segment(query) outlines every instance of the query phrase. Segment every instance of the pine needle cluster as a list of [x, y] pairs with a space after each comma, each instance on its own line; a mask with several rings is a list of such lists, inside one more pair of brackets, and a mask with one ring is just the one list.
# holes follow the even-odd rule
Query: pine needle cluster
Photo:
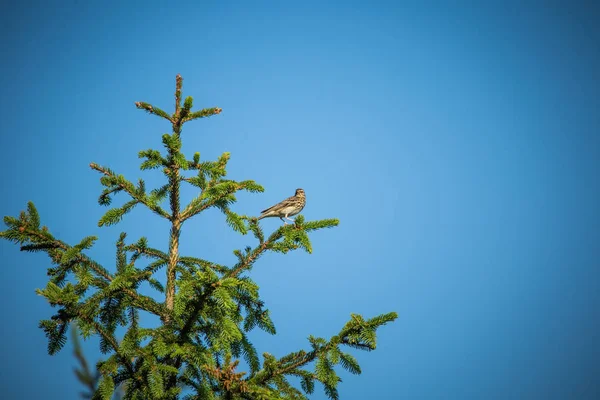
[[[100, 182], [103, 188], [98, 204], [111, 207], [114, 196], [122, 192], [128, 199], [122, 205], [110, 208], [98, 222], [99, 227], [118, 224], [135, 206], [143, 206], [170, 223], [169, 243], [167, 252], [152, 247], [144, 237], [131, 241], [122, 232], [117, 242], [115, 268], [108, 269], [85, 254], [98, 238], [89, 235], [73, 246], [57, 238], [43, 225], [33, 202], [17, 217], [4, 217], [8, 229], [0, 233], [0, 237], [19, 244], [22, 251], [45, 252], [50, 258], [48, 286], [36, 291], [56, 309], [56, 313], [39, 324], [47, 336], [49, 354], [54, 354], [65, 346], [68, 326], [76, 324], [83, 339], [96, 334], [100, 340], [100, 350], [107, 357], [96, 364], [97, 378], [88, 368], [76, 342], [76, 354], [82, 366], [77, 375], [89, 390], [89, 398], [110, 400], [118, 388], [126, 399], [251, 399], [255, 400], [304, 399], [315, 390], [315, 383], [320, 382], [329, 398], [337, 399], [340, 379], [335, 367], [339, 366], [353, 374], [361, 374], [361, 367], [348, 350], [355, 349], [369, 351], [376, 349], [376, 329], [398, 317], [394, 312], [367, 319], [354, 314], [337, 334], [329, 338], [309, 337], [308, 348], [278, 358], [268, 353], [259, 354], [248, 338], [248, 332], [257, 328], [274, 335], [276, 331], [268, 310], [259, 295], [259, 287], [248, 274], [260, 257], [267, 252], [287, 253], [299, 249], [312, 253], [312, 246], [309, 235], [312, 231], [338, 226], [338, 219], [307, 221], [299, 214], [294, 224], [283, 226], [266, 235], [256, 219], [238, 214], [232, 210], [238, 191], [263, 192], [263, 187], [251, 180], [237, 181], [225, 178], [229, 154], [225, 153], [215, 161], [202, 161], [198, 152], [189, 160], [181, 151], [181, 132], [184, 123], [220, 114], [221, 109], [216, 107], [192, 112], [192, 96], [182, 101], [182, 77], [176, 77], [175, 111], [172, 115], [143, 101], [135, 103], [138, 108], [169, 121], [173, 133], [162, 135], [163, 151], [151, 149], [140, 151], [141, 170], [160, 169], [167, 180], [163, 186], [148, 191], [142, 179], [135, 184], [109, 168], [93, 163], [89, 166], [101, 174]], [[226, 222], [234, 231], [255, 236], [256, 244], [234, 252], [238, 262], [228, 266], [193, 256], [180, 254], [179, 243], [182, 224], [207, 209], [216, 209], [223, 213]], [[199, 194], [186, 205], [180, 204], [180, 187], [185, 184], [196, 186]], [[161, 325], [154, 328], [140, 325], [141, 311], [160, 317]], [[148, 282], [156, 296], [141, 295], [139, 287]], [[249, 371], [238, 372], [241, 359], [246, 361]], [[290, 383], [290, 377], [299, 377], [299, 389]], [[166, 274], [165, 285], [158, 279], [159, 274]]]

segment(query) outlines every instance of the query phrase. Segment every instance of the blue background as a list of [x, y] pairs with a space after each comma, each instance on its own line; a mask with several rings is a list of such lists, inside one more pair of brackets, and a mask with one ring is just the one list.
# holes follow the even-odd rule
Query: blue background
[[[309, 219], [340, 218], [340, 227], [313, 234], [314, 254], [266, 255], [252, 271], [279, 331], [275, 337], [259, 332], [252, 336], [259, 350], [279, 356], [307, 346], [307, 335], [333, 336], [353, 312], [369, 316], [397, 310], [398, 321], [381, 329], [377, 352], [356, 354], [364, 371], [358, 378], [342, 372], [341, 399], [591, 399], [600, 397], [600, 229], [599, 131], [600, 11], [590, 2], [497, 3], [391, 2], [164, 2], [60, 2], [16, 2], [3, 7], [1, 15], [0, 131], [1, 215], [15, 215], [32, 199], [52, 233], [73, 245], [86, 235], [99, 235], [99, 243], [88, 253], [108, 267], [114, 264], [114, 244], [122, 230], [133, 240], [145, 234], [152, 246], [167, 249], [168, 224], [144, 209], [136, 209], [115, 227], [97, 228], [97, 221], [105, 210], [96, 204], [101, 188], [98, 173], [87, 167], [91, 161], [110, 167], [132, 180], [143, 176], [149, 187], [162, 183], [160, 172], [139, 172], [138, 150], [161, 147], [160, 136], [169, 130], [168, 122], [135, 109], [133, 101], [147, 101], [172, 113], [175, 74], [184, 76], [184, 95], [194, 95], [195, 108], [222, 106], [223, 114], [185, 126], [184, 151], [190, 156], [198, 150], [205, 161], [231, 151], [230, 179], [254, 179], [266, 188], [265, 194], [241, 194], [234, 210], [251, 216], [304, 187], [309, 201], [303, 213]], [[33, 289], [45, 286], [47, 258], [40, 254], [23, 254], [9, 242], [1, 241], [2, 364], [0, 390], [7, 399], [76, 399], [80, 387], [71, 370], [74, 363], [70, 342], [58, 356], [46, 355], [46, 338], [36, 325], [52, 311]], [[212, 210], [184, 225], [181, 252], [233, 264], [232, 250], [255, 242], [230, 231], [219, 212]], [[86, 353], [93, 362], [100, 358], [96, 340], [85, 342]], [[269, 232], [281, 223], [270, 218], [262, 224]], [[326, 398], [319, 385], [313, 399]]]

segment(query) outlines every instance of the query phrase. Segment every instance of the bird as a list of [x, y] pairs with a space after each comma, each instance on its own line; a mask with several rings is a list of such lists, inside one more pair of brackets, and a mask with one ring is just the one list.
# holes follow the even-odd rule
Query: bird
[[284, 218], [290, 221], [295, 221], [287, 217], [293, 216], [301, 212], [306, 203], [306, 198], [304, 190], [299, 188], [295, 190], [295, 195], [288, 198], [277, 204], [262, 211], [260, 216], [256, 219], [258, 220], [269, 217], [279, 217], [287, 226], [287, 223]]

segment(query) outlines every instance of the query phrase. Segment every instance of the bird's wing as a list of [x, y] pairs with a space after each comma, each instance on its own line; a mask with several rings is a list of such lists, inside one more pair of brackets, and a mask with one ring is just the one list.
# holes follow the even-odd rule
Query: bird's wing
[[261, 210], [261, 214], [264, 213], [288, 206], [296, 204], [295, 203], [295, 196], [292, 196], [288, 198], [279, 203], [272, 206], [262, 211]]

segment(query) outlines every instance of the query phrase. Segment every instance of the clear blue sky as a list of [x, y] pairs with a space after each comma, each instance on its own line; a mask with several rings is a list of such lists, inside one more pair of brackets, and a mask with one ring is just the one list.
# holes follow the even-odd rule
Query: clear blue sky
[[[253, 273], [278, 329], [278, 336], [253, 335], [257, 348], [279, 356], [307, 346], [307, 335], [334, 335], [353, 311], [368, 316], [397, 310], [399, 320], [381, 330], [378, 351], [357, 355], [365, 373], [358, 377], [342, 374], [341, 399], [597, 399], [600, 395], [600, 179], [600, 49], [599, 10], [591, 3], [528, 6], [517, 2], [484, 5], [411, 2], [240, 2], [128, 2], [127, 6], [106, 2], [61, 1], [5, 4], [1, 13], [0, 136], [0, 215], [16, 215], [30, 199], [38, 206], [43, 222], [60, 238], [74, 244], [87, 234], [101, 237], [91, 254], [107, 266], [114, 262], [114, 244], [123, 229], [132, 240], [146, 234], [154, 247], [167, 248], [167, 224], [143, 209], [135, 210], [118, 226], [99, 229], [96, 223], [105, 209], [98, 206], [99, 176], [87, 166], [91, 161], [108, 166], [134, 180], [142, 175], [149, 185], [159, 183], [159, 173], [138, 171], [137, 151], [160, 146], [160, 135], [170, 130], [167, 123], [134, 108], [134, 101], [146, 101], [172, 111], [175, 74], [184, 76], [184, 94], [194, 96], [196, 108], [222, 106], [222, 115], [188, 125], [183, 132], [184, 151], [212, 160], [226, 150], [232, 154], [228, 175], [234, 179], [255, 179], [267, 189], [263, 195], [240, 194], [236, 211], [252, 215], [304, 187], [308, 202], [303, 214], [309, 219], [340, 218], [341, 227], [313, 235], [314, 254], [268, 255], [259, 261]], [[1, 241], [2, 323], [0, 390], [9, 399], [78, 399], [70, 343], [58, 356], [47, 356], [45, 337], [36, 325], [52, 311], [33, 290], [45, 286], [47, 261], [43, 255], [20, 253], [15, 245]], [[218, 212], [210, 212], [189, 223], [183, 230], [182, 252], [231, 264], [234, 259], [231, 250], [254, 242], [229, 231]], [[101, 357], [93, 341], [84, 348], [93, 361]], [[264, 220], [266, 229], [276, 229], [279, 220]], [[319, 386], [313, 399], [326, 398]]]

